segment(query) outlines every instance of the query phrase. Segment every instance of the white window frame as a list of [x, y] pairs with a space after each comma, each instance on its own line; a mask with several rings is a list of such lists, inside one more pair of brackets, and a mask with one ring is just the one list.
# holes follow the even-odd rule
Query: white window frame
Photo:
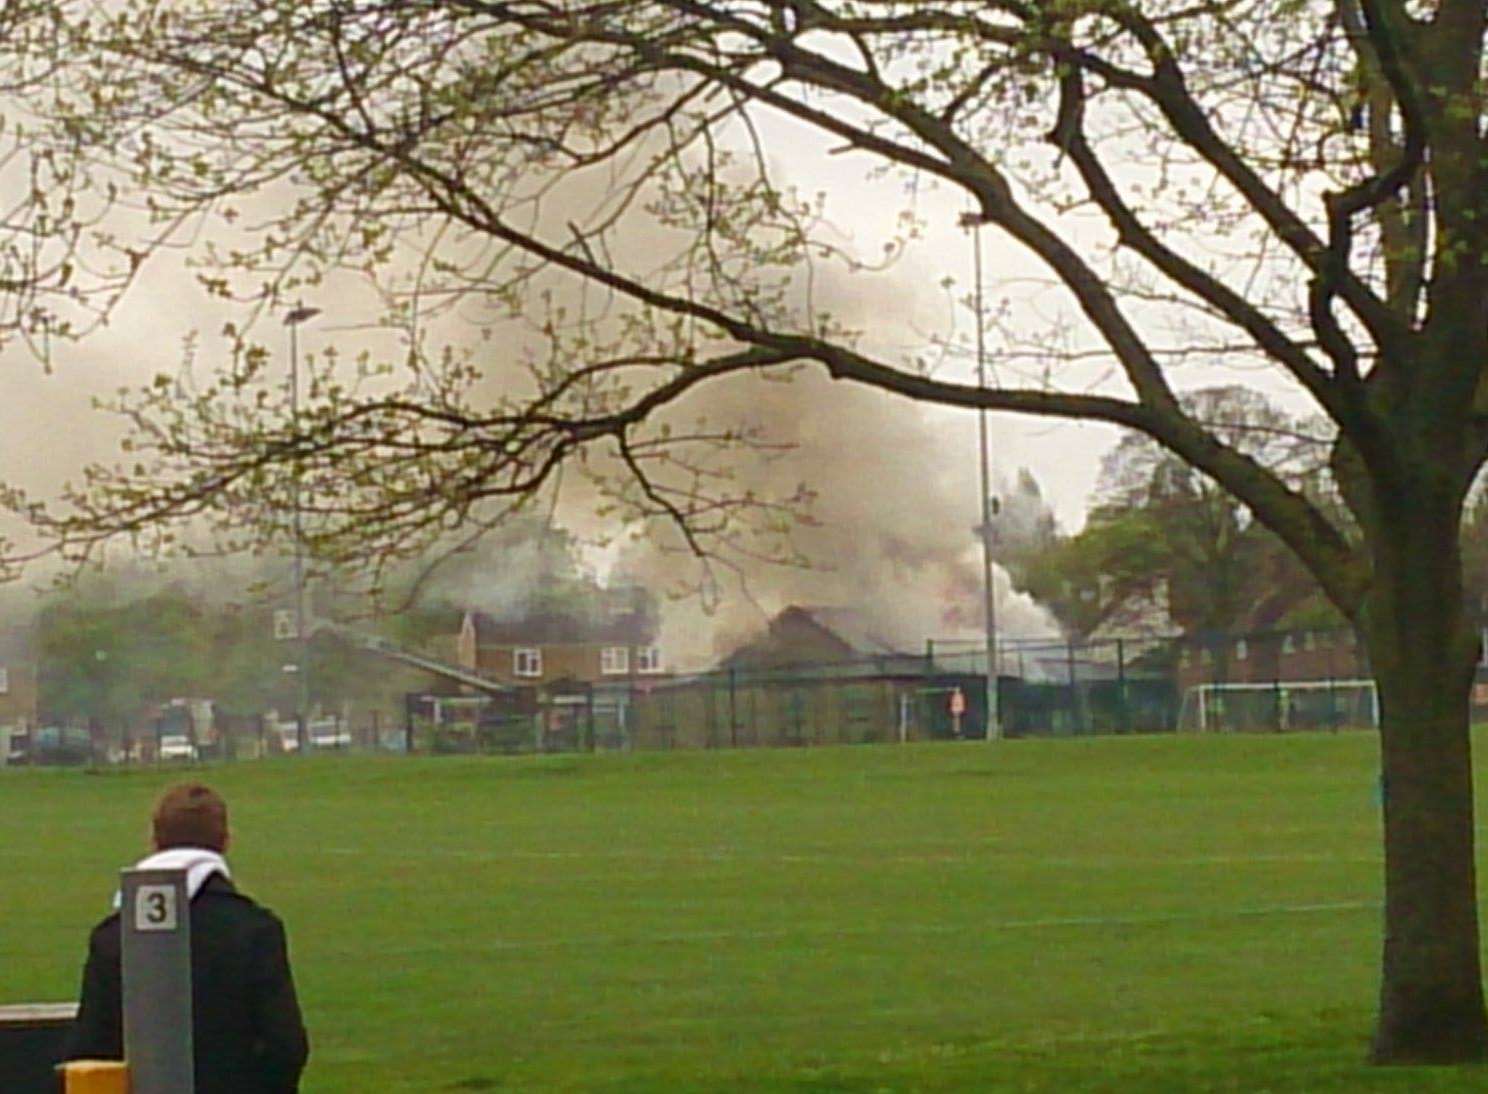
[[520, 678], [537, 678], [543, 676], [543, 660], [541, 647], [520, 647], [513, 650], [513, 675]]
[[1248, 658], [1248, 646], [1246, 638], [1239, 638], [1235, 644], [1235, 659], [1242, 662]]
[[644, 674], [656, 674], [664, 671], [659, 647], [653, 646], [637, 646], [635, 652], [636, 672]]
[[0, 666], [0, 694], [8, 694], [10, 689], [9, 674], [8, 666]]
[[1290, 654], [1296, 652], [1296, 643], [1293, 635], [1289, 633], [1283, 637], [1282, 650], [1282, 654]]
[[601, 648], [600, 666], [602, 675], [623, 675], [629, 673], [629, 649], [625, 646], [606, 646]]

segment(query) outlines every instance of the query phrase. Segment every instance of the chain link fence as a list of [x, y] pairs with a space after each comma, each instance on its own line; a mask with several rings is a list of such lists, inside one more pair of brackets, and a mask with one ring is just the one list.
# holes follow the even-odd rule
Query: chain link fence
[[[1372, 727], [1379, 723], [1379, 705], [1365, 651], [1351, 631], [1313, 628], [1254, 633], [1112, 638], [1077, 643], [1061, 639], [1003, 639], [998, 646], [995, 694], [988, 694], [988, 653], [980, 641], [931, 640], [921, 654], [893, 654], [824, 663], [649, 677], [591, 684], [571, 681], [541, 687], [510, 689], [503, 695], [408, 694], [402, 713], [372, 710], [347, 718], [317, 716], [306, 726], [305, 747], [311, 752], [521, 753], [813, 746], [986, 738], [990, 723], [996, 736], [1020, 737], [1169, 732], [1281, 732]], [[207, 731], [180, 710], [169, 710], [154, 724], [117, 737], [91, 726], [11, 731], [5, 745], [10, 762], [161, 763], [179, 760], [239, 760], [299, 752], [302, 738], [293, 719], [213, 714]], [[1473, 691], [1473, 716], [1488, 720], [1488, 664], [1483, 664]]]

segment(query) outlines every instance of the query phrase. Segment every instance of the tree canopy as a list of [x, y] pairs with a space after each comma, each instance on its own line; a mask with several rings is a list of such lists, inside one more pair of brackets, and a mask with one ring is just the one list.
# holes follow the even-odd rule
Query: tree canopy
[[[170, 522], [211, 513], [229, 538], [272, 536], [303, 500], [320, 551], [345, 556], [404, 550], [448, 525], [490, 520], [574, 468], [616, 518], [665, 520], [699, 556], [763, 551], [741, 528], [787, 537], [792, 498], [758, 497], [733, 475], [742, 446], [767, 442], [752, 430], [685, 417], [698, 392], [737, 375], [811, 365], [833, 378], [944, 405], [1108, 422], [1136, 431], [1234, 496], [1293, 553], [1366, 640], [1382, 695], [1387, 921], [1378, 1059], [1456, 1060], [1488, 1054], [1478, 951], [1467, 708], [1478, 635], [1464, 611], [1460, 532], [1465, 499], [1488, 450], [1488, 233], [1482, 0], [573, 0], [187, 0], [55, 5], [70, 67], [47, 83], [48, 147], [99, 202], [131, 194], [150, 228], [118, 220], [97, 245], [131, 257], [165, 240], [189, 245], [208, 292], [247, 311], [229, 322], [238, 349], [208, 388], [180, 392], [169, 380], [121, 400], [136, 429], [128, 463], [96, 470], [60, 510], [13, 501], [77, 553], [119, 533], [155, 538]], [[890, 352], [821, 303], [820, 278], [866, 261], [843, 247], [829, 199], [794, 191], [778, 167], [814, 143], [828, 155], [963, 196], [969, 225], [1007, 239], [1062, 307], [979, 329], [1000, 369], [986, 386], [935, 369], [933, 354]], [[263, 379], [265, 354], [250, 319], [349, 276], [373, 283], [408, 341], [403, 359], [317, 372], [305, 412], [291, 416]], [[1191, 363], [1251, 367], [1331, 424], [1329, 506], [1184, 403]], [[525, 355], [499, 336], [461, 352], [428, 343], [429, 323], [457, 310], [522, 322], [536, 347]], [[895, 254], [924, 233], [911, 204]]]
[[[1356, 70], [1374, 61], [1366, 9], [1347, 4], [1127, 5], [724, 3], [450, 3], [301, 5], [257, 0], [235, 4], [139, 5], [76, 28], [78, 47], [102, 65], [86, 88], [65, 88], [52, 106], [64, 133], [87, 135], [114, 154], [92, 168], [97, 186], [126, 180], [161, 229], [205, 217], [221, 230], [201, 258], [206, 289], [262, 307], [292, 300], [338, 270], [373, 277], [408, 329], [467, 298], [531, 322], [543, 349], [491, 400], [487, 356], [416, 358], [416, 389], [369, 394], [340, 378], [322, 378], [300, 444], [266, 420], [262, 346], [248, 344], [220, 381], [190, 400], [166, 386], [124, 402], [141, 427], [133, 464], [94, 475], [112, 500], [87, 523], [131, 530], [206, 506], [262, 529], [288, 505], [261, 505], [266, 469], [293, 462], [326, 519], [316, 527], [389, 544], [542, 486], [569, 455], [602, 448], [630, 474], [604, 478], [617, 513], [673, 517], [695, 547], [720, 548], [740, 511], [715, 451], [748, 440], [739, 430], [658, 430], [649, 420], [703, 383], [736, 373], [812, 360], [835, 375], [946, 403], [1107, 420], [1142, 430], [1230, 487], [1321, 571], [1336, 598], [1357, 604], [1367, 575], [1335, 527], [1273, 474], [1182, 411], [1170, 375], [1174, 355], [1273, 361], [1332, 414], [1365, 423], [1359, 365], [1334, 367], [1309, 326], [1341, 309], [1339, 338], [1387, 332], [1386, 264], [1407, 294], [1406, 256], [1375, 239], [1387, 223], [1420, 224], [1392, 190], [1372, 206], [1389, 214], [1327, 244], [1321, 191], [1346, 187], [1354, 204], [1386, 187], [1379, 166], [1407, 150], [1386, 116], [1354, 129]], [[1057, 381], [980, 390], [859, 351], [857, 334], [813, 306], [812, 271], [844, 257], [830, 239], [819, 204], [777, 181], [761, 126], [775, 113], [807, 125], [844, 151], [967, 191], [980, 221], [1006, 230], [1067, 289], [1082, 321], [1081, 343], [1108, 356], [1124, 378], [1105, 395], [1063, 391]], [[1057, 211], [1080, 204], [1105, 216], [1106, 229], [1068, 233]], [[1190, 327], [1168, 345], [1145, 333], [1157, 317]], [[576, 305], [557, 293], [565, 274], [591, 286]], [[1228, 286], [1232, 262], [1249, 269], [1250, 294]], [[1394, 99], [1388, 81], [1375, 88], [1372, 118]], [[263, 214], [245, 200], [262, 192], [281, 202]]]
[[[1234, 636], [1276, 628], [1291, 616], [1342, 626], [1343, 619], [1322, 599], [1318, 585], [1279, 540], [1229, 493], [1141, 434], [1130, 433], [1108, 454], [1081, 532], [1011, 542], [1002, 555], [1017, 588], [1029, 593], [1056, 616], [1067, 637], [1085, 639], [1098, 629], [1176, 627], [1189, 636]], [[1251, 389], [1229, 386], [1200, 389], [1183, 397], [1188, 410], [1212, 428], [1223, 430], [1236, 447], [1285, 474], [1292, 486], [1325, 507], [1342, 508], [1324, 495], [1331, 434], [1324, 423], [1294, 420]]]

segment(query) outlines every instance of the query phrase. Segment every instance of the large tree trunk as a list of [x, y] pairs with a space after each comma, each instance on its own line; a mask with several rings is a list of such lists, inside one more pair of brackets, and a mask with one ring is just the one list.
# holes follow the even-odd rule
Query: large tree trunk
[[1469, 698], [1478, 642], [1463, 612], [1455, 517], [1432, 520], [1417, 511], [1410, 520], [1392, 521], [1382, 535], [1392, 542], [1376, 546], [1376, 590], [1365, 607], [1362, 628], [1372, 656], [1380, 700], [1385, 843], [1385, 930], [1380, 1010], [1372, 1057], [1379, 1063], [1453, 1063], [1488, 1059], [1488, 1027], [1481, 979], [1476, 894]]

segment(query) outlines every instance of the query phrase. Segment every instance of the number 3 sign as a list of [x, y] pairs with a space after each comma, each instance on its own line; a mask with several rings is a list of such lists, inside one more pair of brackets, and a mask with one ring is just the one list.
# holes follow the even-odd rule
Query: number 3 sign
[[170, 885], [141, 885], [136, 892], [134, 906], [134, 927], [136, 931], [175, 931], [178, 926], [177, 893], [175, 887]]

